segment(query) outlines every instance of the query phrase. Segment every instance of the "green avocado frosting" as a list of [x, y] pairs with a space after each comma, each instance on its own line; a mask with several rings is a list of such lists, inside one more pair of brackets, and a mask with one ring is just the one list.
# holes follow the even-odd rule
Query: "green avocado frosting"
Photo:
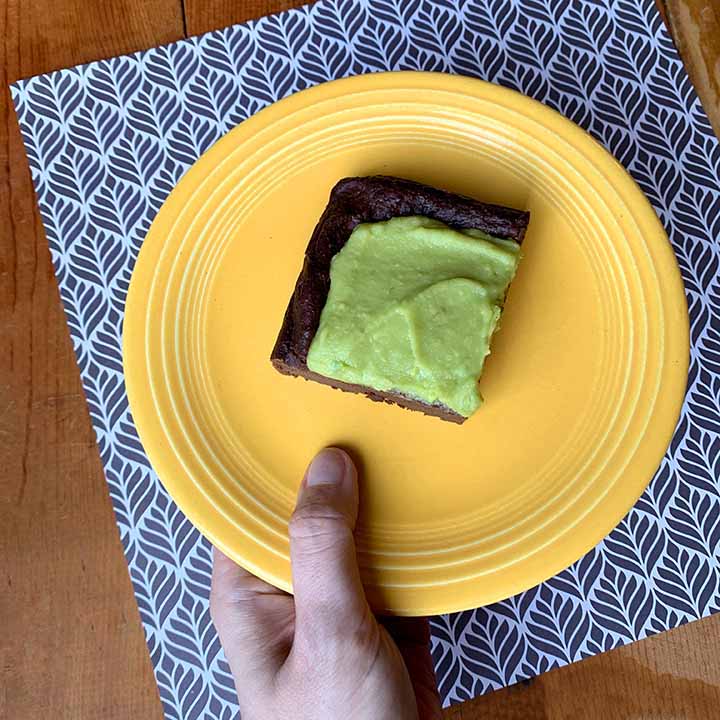
[[318, 329], [307, 355], [308, 369], [331, 378], [384, 391], [395, 391], [427, 403], [441, 403], [466, 418], [482, 403], [477, 384], [488, 351], [490, 339], [498, 323], [506, 291], [516, 271], [520, 257], [520, 246], [513, 241], [494, 238], [478, 230], [455, 230], [438, 221], [422, 217], [397, 217], [385, 222], [358, 225], [340, 252], [331, 261], [330, 288]]

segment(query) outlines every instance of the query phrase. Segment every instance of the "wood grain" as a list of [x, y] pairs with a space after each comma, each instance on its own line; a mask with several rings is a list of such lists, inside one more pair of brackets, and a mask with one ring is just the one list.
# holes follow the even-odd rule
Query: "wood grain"
[[305, 3], [294, 0], [183, 0], [185, 9], [186, 27], [188, 35], [195, 35], [264, 16], [270, 14], [301, 6]]
[[481, 697], [448, 710], [445, 717], [449, 720], [706, 720], [720, 716], [720, 666], [716, 661], [720, 647], [720, 618], [715, 616], [542, 675], [528, 684], [521, 684]]
[[[20, 138], [6, 85], [18, 78], [164, 43], [298, 5], [289, 0], [184, 0], [100, 0], [0, 0], [0, 405], [0, 578], [0, 621], [5, 632], [0, 635], [0, 718], [27, 720], [51, 717], [90, 719], [160, 718], [162, 713], [122, 551], [35, 202]], [[508, 688], [447, 710], [446, 717], [455, 720], [545, 720], [702, 719], [720, 716], [720, 615], [544, 675], [530, 683]], [[709, 0], [663, 0], [660, 5], [716, 131], [720, 128], [720, 8]]]
[[716, 134], [720, 136], [720, 0], [657, 0], [669, 29]]

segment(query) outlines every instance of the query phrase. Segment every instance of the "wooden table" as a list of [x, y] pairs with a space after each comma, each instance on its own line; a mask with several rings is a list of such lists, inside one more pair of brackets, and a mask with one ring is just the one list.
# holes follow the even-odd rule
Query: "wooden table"
[[[7, 83], [27, 76], [169, 42], [299, 4], [283, 0], [0, 0], [0, 353], [0, 582], [0, 718], [19, 720], [54, 717], [80, 719], [161, 718], [162, 711], [124, 559], [33, 192]], [[480, 698], [447, 711], [447, 718], [537, 719], [707, 718], [720, 717], [720, 616], [714, 617], [547, 674], [536, 680]], [[666, 0], [661, 8], [717, 132], [720, 128], [720, 0]]]

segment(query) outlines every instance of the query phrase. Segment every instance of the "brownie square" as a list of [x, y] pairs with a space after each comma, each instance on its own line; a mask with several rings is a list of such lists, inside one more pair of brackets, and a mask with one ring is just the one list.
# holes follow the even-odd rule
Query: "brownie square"
[[307, 367], [308, 352], [318, 327], [330, 287], [330, 267], [332, 259], [343, 247], [358, 224], [385, 221], [395, 217], [416, 215], [438, 220], [455, 229], [479, 229], [495, 237], [522, 242], [529, 220], [529, 212], [483, 202], [404, 179], [382, 176], [344, 178], [331, 191], [329, 202], [313, 233], [305, 253], [304, 263], [284, 317], [283, 323], [271, 356], [272, 365], [281, 373], [316, 381], [345, 391], [364, 394], [370, 399], [394, 404], [461, 424], [466, 418], [443, 405], [431, 404], [394, 392], [386, 392], [329, 378], [313, 372]]

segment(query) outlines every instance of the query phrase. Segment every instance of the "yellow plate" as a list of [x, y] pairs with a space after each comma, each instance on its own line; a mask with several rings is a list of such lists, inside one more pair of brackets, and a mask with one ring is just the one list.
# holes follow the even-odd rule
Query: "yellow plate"
[[[182, 510], [213, 543], [254, 573], [280, 587], [290, 590], [287, 526], [297, 486], [310, 457], [325, 444], [353, 448], [362, 459], [359, 558], [374, 607], [400, 614], [432, 614], [484, 605], [529, 588], [576, 561], [618, 523], [649, 482], [671, 438], [684, 395], [689, 352], [687, 309], [678, 267], [665, 234], [649, 203], [624, 169], [586, 133], [550, 109], [513, 91], [472, 79], [425, 73], [391, 73], [356, 77], [319, 86], [278, 102], [237, 127], [202, 156], [175, 188], [155, 220], [140, 253], [127, 300], [124, 340], [125, 371], [132, 413], [151, 463]], [[522, 260], [481, 384], [485, 405], [463, 427], [275, 373], [268, 360], [311, 233], [338, 178], [376, 173], [406, 177], [482, 199], [532, 211]]]

